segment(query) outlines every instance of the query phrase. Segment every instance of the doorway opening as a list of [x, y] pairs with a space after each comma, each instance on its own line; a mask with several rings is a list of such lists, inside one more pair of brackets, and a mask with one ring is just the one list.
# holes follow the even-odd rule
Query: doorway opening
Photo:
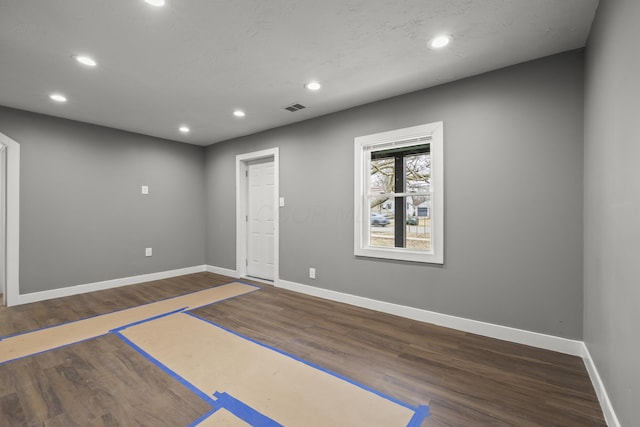
[[268, 283], [276, 283], [279, 277], [279, 157], [278, 147], [274, 148], [236, 156], [236, 268], [239, 276], [264, 281]]

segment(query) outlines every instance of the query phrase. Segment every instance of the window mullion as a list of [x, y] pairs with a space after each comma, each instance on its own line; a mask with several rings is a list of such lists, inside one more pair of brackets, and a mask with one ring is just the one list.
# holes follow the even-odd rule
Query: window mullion
[[[403, 197], [395, 197], [394, 202], [395, 210], [394, 214], [395, 220], [395, 247], [404, 248], [405, 246], [405, 230], [404, 226], [405, 210], [405, 203]], [[405, 173], [404, 156], [401, 154], [396, 154], [395, 159], [395, 176], [394, 189], [395, 193], [404, 193], [405, 189], [404, 177]]]

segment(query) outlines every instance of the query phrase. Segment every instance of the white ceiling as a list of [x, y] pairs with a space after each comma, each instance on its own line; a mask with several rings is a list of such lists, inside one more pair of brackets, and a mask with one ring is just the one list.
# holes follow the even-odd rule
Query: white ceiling
[[[0, 0], [0, 105], [107, 126], [178, 141], [204, 145], [303, 120], [548, 55], [584, 46], [599, 0], [168, 0], [164, 9], [153, 8], [141, 0]], [[454, 41], [441, 51], [427, 48], [428, 39], [442, 33], [450, 34]], [[90, 53], [99, 63], [93, 70], [77, 64], [71, 56]], [[47, 96], [56, 90], [69, 97], [65, 105], [52, 102]], [[309, 92], [302, 86], [314, 78], [323, 84], [321, 91]], [[294, 102], [308, 107], [293, 113], [283, 109]], [[246, 111], [246, 118], [235, 118], [231, 112], [238, 107]], [[189, 135], [179, 134], [178, 125], [187, 124], [192, 129]]]

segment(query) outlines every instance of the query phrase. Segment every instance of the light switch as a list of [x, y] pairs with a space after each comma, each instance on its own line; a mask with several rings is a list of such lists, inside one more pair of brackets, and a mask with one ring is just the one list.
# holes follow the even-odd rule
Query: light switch
[[280, 207], [284, 207], [285, 205], [285, 201], [284, 197], [280, 197], [279, 200], [279, 205]]
[[141, 193], [145, 195], [148, 195], [149, 193], [149, 187], [145, 185], [141, 187]]
[[147, 257], [151, 257], [152, 255], [152, 248], [145, 248], [145, 256]]

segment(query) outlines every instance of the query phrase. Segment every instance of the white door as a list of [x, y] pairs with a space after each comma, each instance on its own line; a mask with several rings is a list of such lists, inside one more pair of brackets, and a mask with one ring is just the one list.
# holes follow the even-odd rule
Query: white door
[[247, 275], [258, 278], [269, 280], [274, 280], [274, 243], [275, 233], [274, 212], [275, 208], [274, 179], [274, 163], [273, 158], [252, 161], [247, 163], [247, 256]]

